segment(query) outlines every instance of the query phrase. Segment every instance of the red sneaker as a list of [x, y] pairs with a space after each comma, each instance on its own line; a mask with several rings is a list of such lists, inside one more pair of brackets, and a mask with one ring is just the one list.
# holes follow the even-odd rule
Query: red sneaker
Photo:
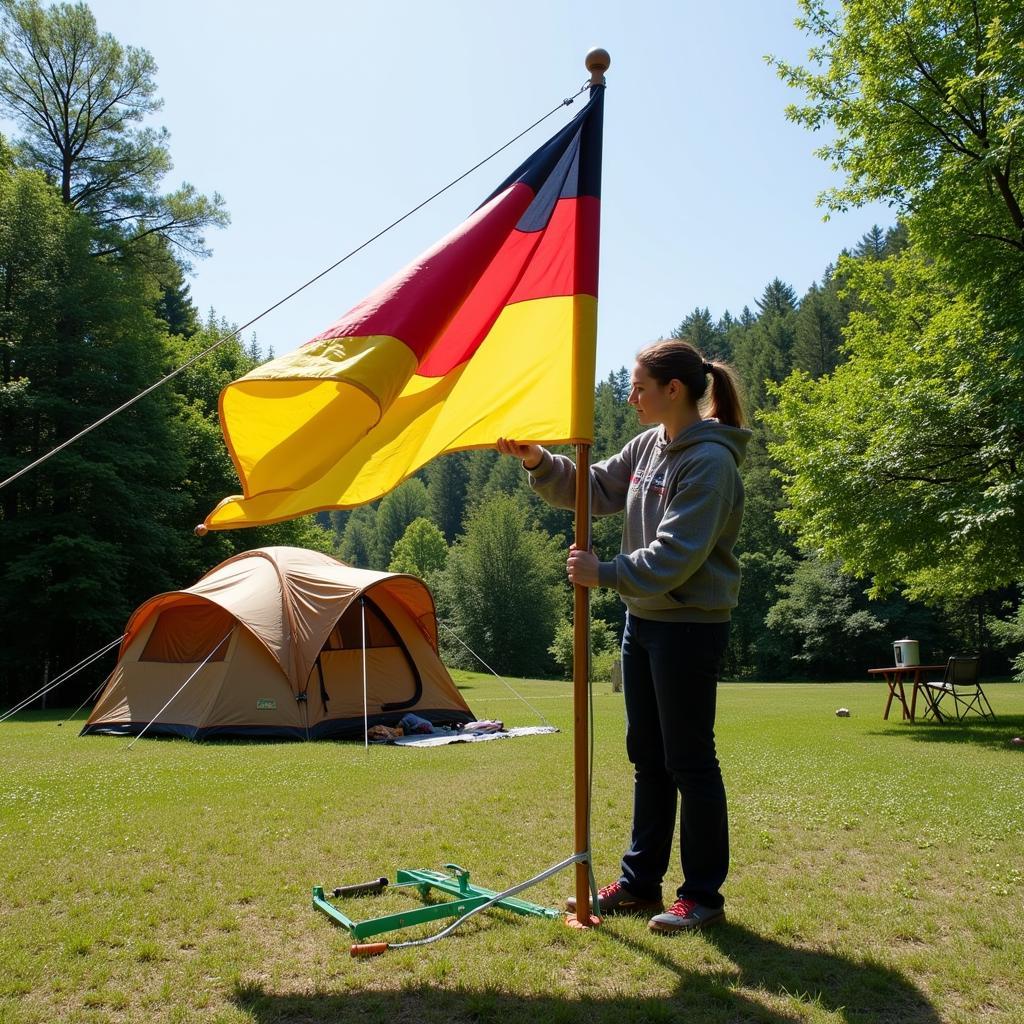
[[724, 908], [712, 908], [701, 905], [692, 899], [681, 898], [676, 900], [668, 910], [651, 918], [649, 925], [650, 930], [658, 932], [673, 932], [693, 930], [724, 919]]
[[[644, 915], [663, 910], [664, 905], [661, 899], [653, 900], [642, 900], [635, 896], [619, 882], [614, 882], [598, 890], [598, 906], [596, 913], [602, 917], [611, 914], [627, 914]], [[575, 897], [571, 897], [566, 900], [566, 909], [571, 913], [576, 914], [577, 903]]]

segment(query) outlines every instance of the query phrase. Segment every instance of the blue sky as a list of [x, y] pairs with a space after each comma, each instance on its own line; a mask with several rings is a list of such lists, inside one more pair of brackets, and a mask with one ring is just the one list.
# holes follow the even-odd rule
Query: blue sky
[[[820, 140], [785, 120], [784, 107], [796, 99], [762, 59], [767, 52], [802, 60], [809, 43], [793, 25], [795, 1], [769, 0], [713, 4], [656, 0], [516, 3], [386, 0], [371, 3], [176, 1], [172, 6], [124, 0], [92, 0], [100, 29], [154, 54], [164, 108], [156, 120], [169, 128], [175, 167], [166, 185], [188, 180], [204, 192], [220, 191], [232, 215], [231, 227], [209, 234], [214, 256], [197, 264], [190, 286], [197, 305], [242, 324], [529, 125], [583, 83], [585, 51], [598, 44], [612, 53], [606, 107], [598, 374], [630, 363], [637, 347], [667, 333], [696, 305], [738, 313], [777, 274], [802, 293], [844, 246], [851, 245], [874, 223], [891, 224], [888, 208], [862, 209], [824, 221], [814, 199], [835, 177], [811, 152]], [[257, 340], [281, 355], [320, 331], [387, 276], [462, 220], [519, 161], [572, 114], [565, 110], [381, 240], [256, 325]]]

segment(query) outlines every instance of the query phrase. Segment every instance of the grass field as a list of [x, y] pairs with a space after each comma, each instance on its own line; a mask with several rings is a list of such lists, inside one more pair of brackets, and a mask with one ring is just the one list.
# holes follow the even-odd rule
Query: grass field
[[[462, 863], [480, 884], [498, 890], [530, 876], [572, 853], [571, 707], [568, 684], [533, 681], [515, 684], [563, 733], [426, 751], [335, 743], [194, 743], [172, 740], [78, 737], [74, 723], [58, 728], [59, 713], [23, 716], [0, 727], [0, 1022], [138, 1022], [519, 1021], [1022, 1022], [1024, 1015], [1024, 752], [1007, 741], [1024, 733], [1024, 686], [988, 685], [999, 722], [941, 726], [882, 719], [884, 686], [876, 684], [792, 685], [725, 684], [720, 688], [719, 747], [730, 798], [734, 866], [726, 887], [728, 922], [701, 934], [663, 937], [649, 933], [643, 920], [611, 919], [591, 934], [499, 912], [482, 913], [441, 943], [362, 961], [349, 958], [347, 934], [310, 908], [310, 887], [361, 881], [402, 868]], [[593, 842], [599, 881], [613, 880], [630, 819], [631, 779], [622, 746], [622, 700], [604, 685], [597, 688]], [[534, 725], [533, 715], [494, 680], [462, 672], [457, 678], [477, 716]], [[356, 918], [376, 916], [416, 902], [410, 895], [392, 892], [347, 903]], [[556, 907], [573, 886], [568, 872], [523, 896]], [[852, 709], [848, 720], [833, 716], [840, 704]]]

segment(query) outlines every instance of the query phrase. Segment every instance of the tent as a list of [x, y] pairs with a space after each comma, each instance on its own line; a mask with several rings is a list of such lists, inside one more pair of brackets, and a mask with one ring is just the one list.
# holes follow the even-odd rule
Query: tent
[[239, 554], [219, 564], [188, 589], [157, 595], [140, 606], [129, 619], [116, 666], [81, 733], [176, 734], [195, 739], [229, 735], [303, 738], [363, 737], [365, 680], [369, 724], [395, 725], [408, 711], [435, 723], [465, 723], [475, 719], [438, 656], [436, 611], [430, 589], [417, 577], [357, 569], [321, 553], [289, 547], [267, 547]]

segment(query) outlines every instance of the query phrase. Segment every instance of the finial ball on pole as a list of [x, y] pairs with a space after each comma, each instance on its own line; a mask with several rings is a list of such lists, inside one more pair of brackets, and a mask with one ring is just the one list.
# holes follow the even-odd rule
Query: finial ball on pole
[[604, 85], [604, 73], [610, 67], [610, 56], [604, 48], [593, 48], [587, 54], [585, 60], [585, 66], [591, 74], [591, 85]]
[[199, 523], [194, 529], [194, 534], [198, 537], [205, 537], [208, 533], [208, 527], [203, 523]]

